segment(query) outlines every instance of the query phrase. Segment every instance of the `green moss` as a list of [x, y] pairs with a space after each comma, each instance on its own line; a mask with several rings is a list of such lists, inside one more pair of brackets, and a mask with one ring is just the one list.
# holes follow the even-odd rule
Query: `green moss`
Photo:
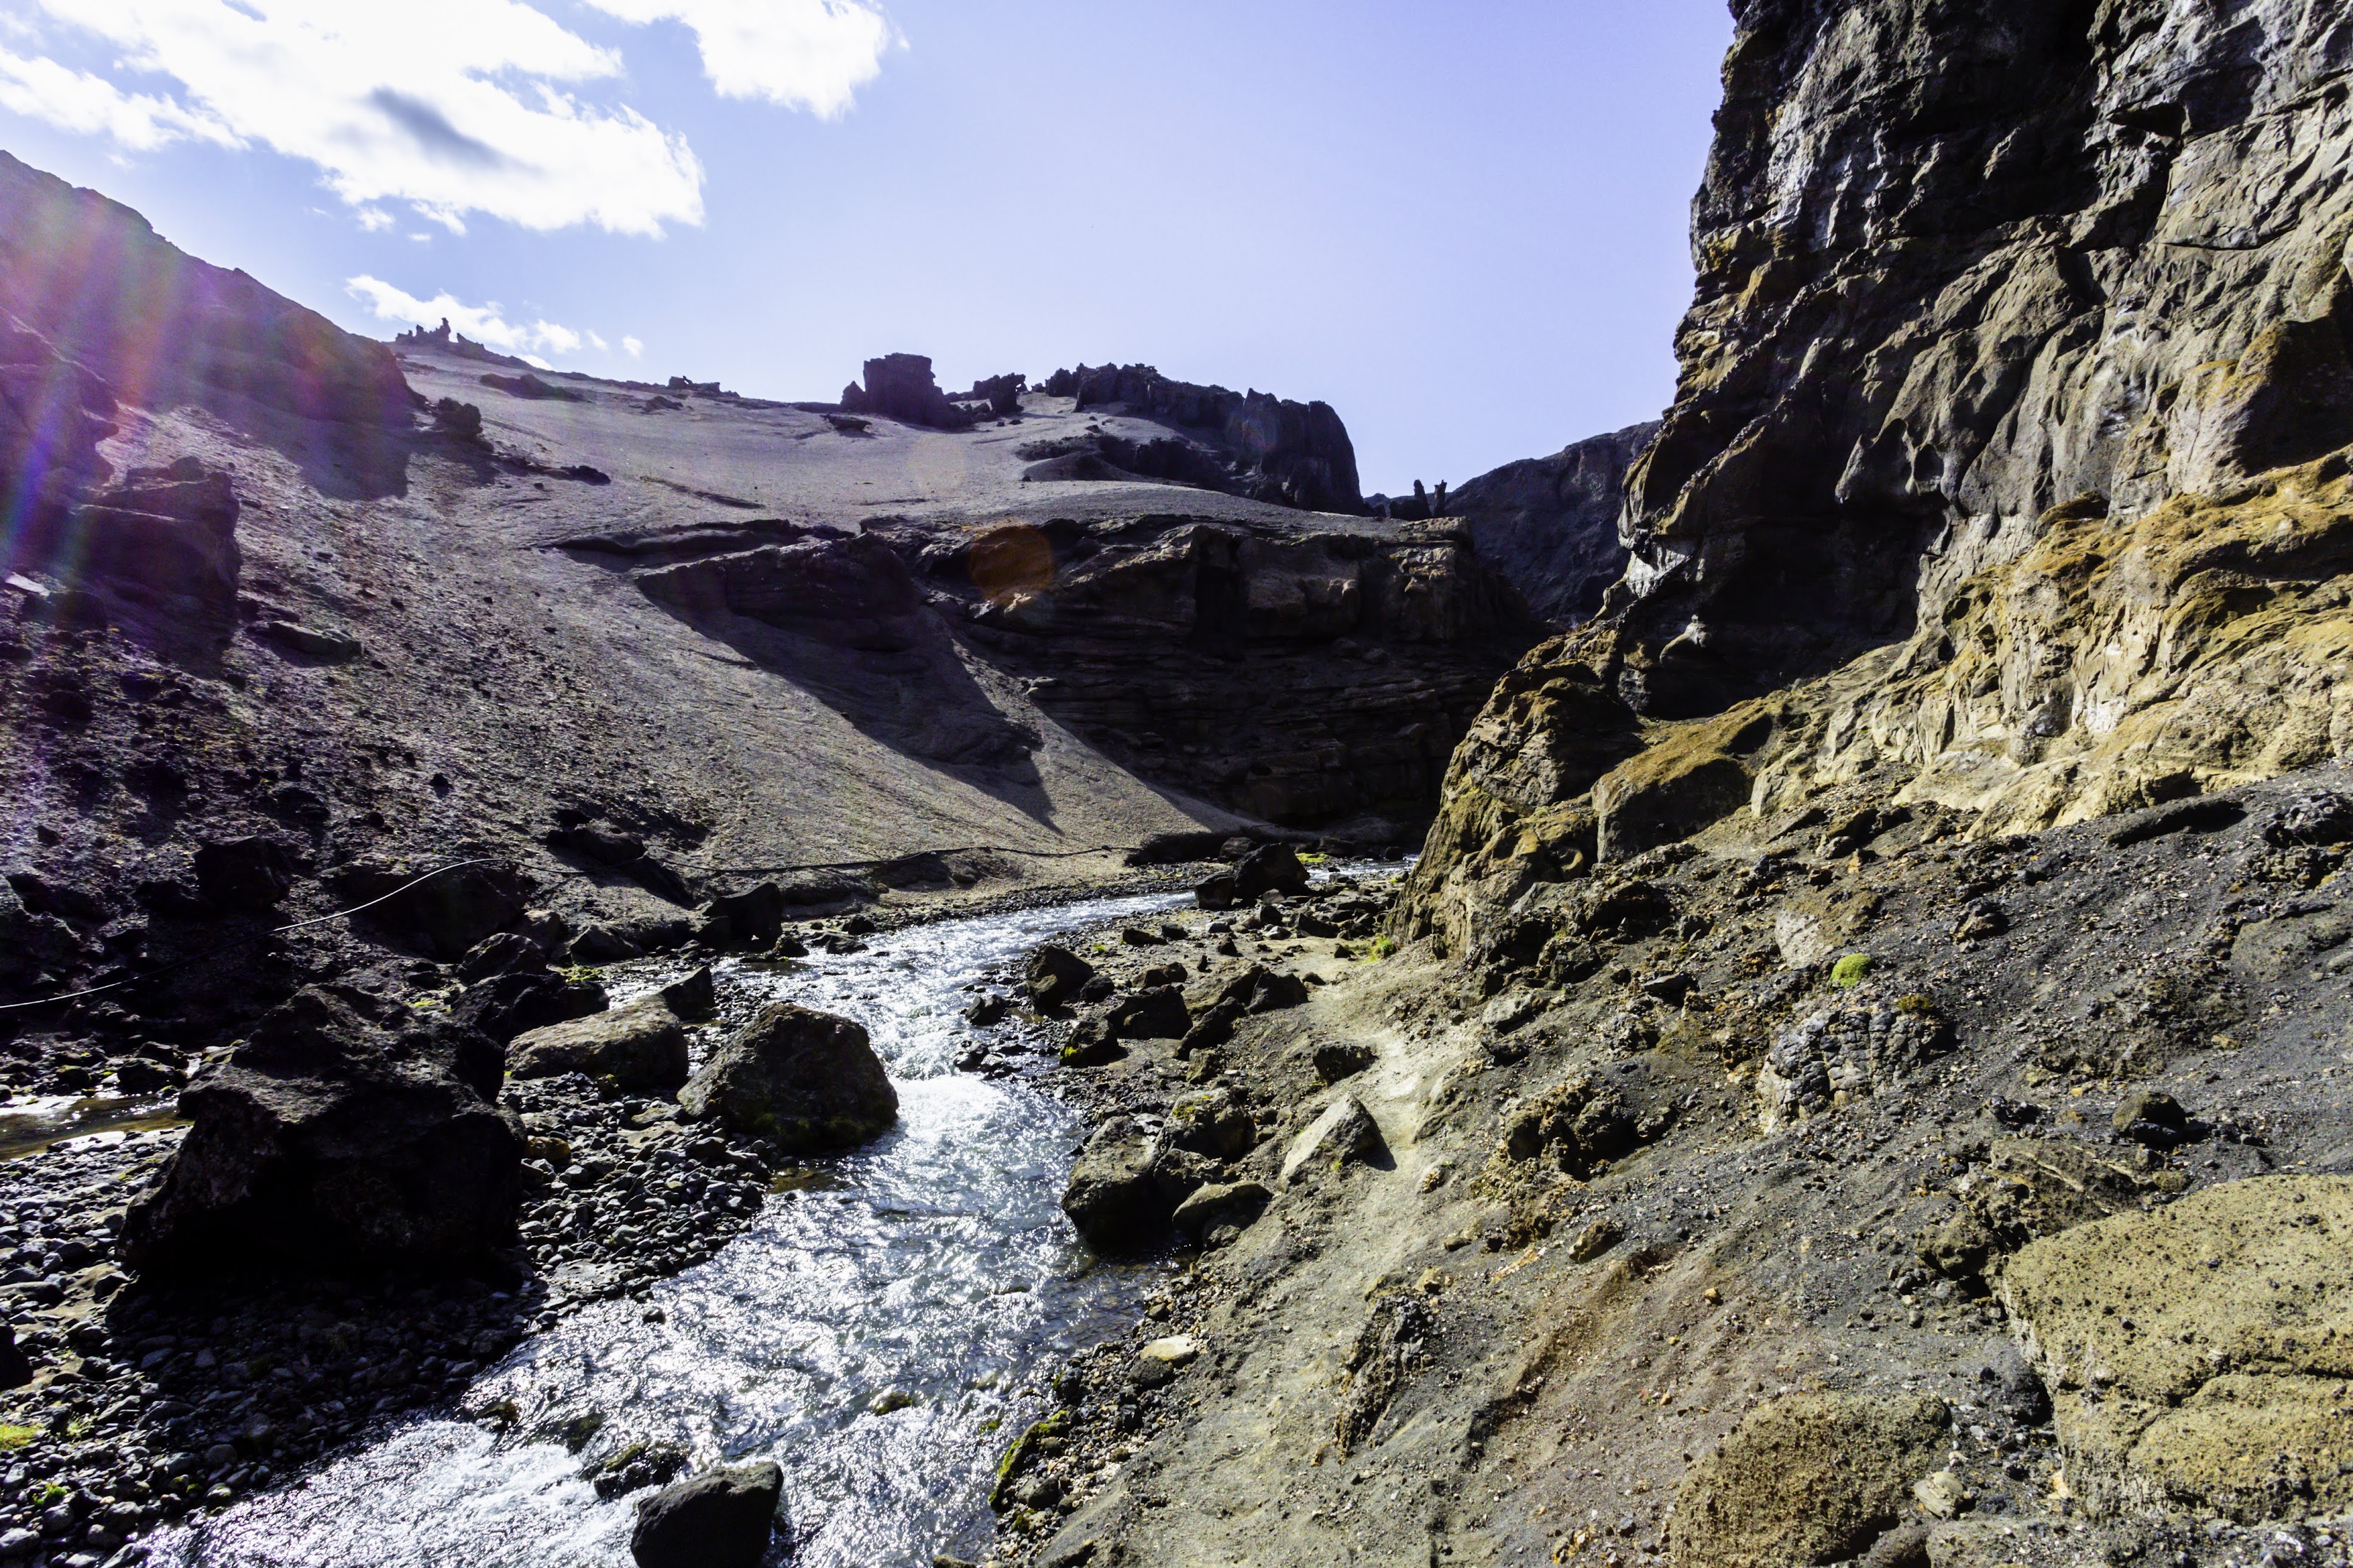
[[1038, 1445], [1043, 1438], [1067, 1435], [1071, 1420], [1070, 1411], [1060, 1410], [1034, 1424], [1009, 1447], [997, 1468], [990, 1497], [991, 1509], [1001, 1511], [1007, 1505], [1008, 1488], [1032, 1457]]
[[39, 1429], [34, 1426], [12, 1424], [0, 1424], [0, 1451], [14, 1451], [26, 1447], [38, 1436]]
[[1873, 959], [1867, 952], [1854, 952], [1841, 956], [1833, 965], [1831, 973], [1831, 983], [1836, 987], [1850, 988], [1861, 984], [1873, 966]]
[[1398, 945], [1388, 933], [1381, 933], [1373, 938], [1363, 952], [1363, 962], [1377, 963], [1396, 953]]

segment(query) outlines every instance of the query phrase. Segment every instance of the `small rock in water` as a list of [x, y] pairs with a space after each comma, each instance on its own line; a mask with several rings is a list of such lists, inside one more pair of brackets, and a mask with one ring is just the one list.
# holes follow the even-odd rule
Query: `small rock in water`
[[747, 1466], [712, 1470], [659, 1491], [641, 1503], [629, 1545], [638, 1568], [757, 1568], [765, 1553], [774, 1528], [783, 1478], [778, 1465], [765, 1461]]

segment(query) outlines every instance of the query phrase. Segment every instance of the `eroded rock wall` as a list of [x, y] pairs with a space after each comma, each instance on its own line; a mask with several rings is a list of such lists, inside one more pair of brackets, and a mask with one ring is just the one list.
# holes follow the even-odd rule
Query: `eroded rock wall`
[[1629, 557], [1618, 530], [1629, 468], [1659, 430], [1651, 422], [1574, 443], [1555, 455], [1509, 463], [1464, 483], [1447, 502], [1444, 514], [1466, 521], [1481, 560], [1510, 579], [1539, 617], [1572, 626], [1593, 616], [1608, 590], [1623, 574]]
[[1403, 929], [1464, 942], [1531, 885], [1752, 812], [1765, 825], [1852, 797], [1965, 809], [1972, 834], [2025, 831], [2203, 793], [2344, 755], [2346, 475], [2353, 428], [2353, 17], [2302, 4], [1847, 6], [1759, 0], [1737, 13], [1716, 142], [1694, 215], [1699, 293], [1680, 331], [1677, 402], [1627, 480], [1628, 569], [1592, 626], [1535, 652], [1501, 689], [1456, 759]]
[[1920, 582], [1957, 552], [2021, 552], [2050, 508], [2093, 491], [2120, 518], [2332, 450], [2353, 437], [2345, 336], [2353, 310], [2344, 250], [2353, 222], [2352, 16], [2299, 0], [2241, 0], [2190, 7], [2133, 0], [2070, 5], [1755, 0], [1741, 6], [1708, 173], [1694, 208], [1698, 296], [1677, 337], [1682, 379], [1659, 438], [1633, 472], [1627, 520], [1635, 560], [1612, 606], [1623, 619], [1613, 678], [1633, 702], [1661, 715], [1696, 713], [1910, 630]]

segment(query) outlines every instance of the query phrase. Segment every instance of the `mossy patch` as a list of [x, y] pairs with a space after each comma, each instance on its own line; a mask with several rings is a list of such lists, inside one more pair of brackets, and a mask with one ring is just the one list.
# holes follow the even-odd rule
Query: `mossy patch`
[[1870, 954], [1862, 952], [1852, 952], [1842, 956], [1833, 963], [1830, 978], [1832, 985], [1841, 988], [1851, 988], [1860, 984], [1870, 973], [1873, 962]]

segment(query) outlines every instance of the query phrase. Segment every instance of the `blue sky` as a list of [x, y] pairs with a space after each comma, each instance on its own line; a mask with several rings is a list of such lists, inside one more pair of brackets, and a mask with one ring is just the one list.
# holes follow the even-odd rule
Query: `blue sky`
[[376, 336], [412, 301], [454, 300], [459, 323], [562, 368], [659, 379], [680, 373], [770, 397], [832, 397], [867, 356], [901, 349], [934, 355], [944, 383], [1086, 363], [1148, 361], [1174, 376], [1332, 402], [1351, 427], [1367, 490], [1451, 480], [1658, 414], [1672, 391], [1671, 331], [1689, 299], [1688, 203], [1701, 175], [1730, 22], [1722, 0], [1430, 0], [1422, 5], [1214, 0], [0, 0], [0, 147], [142, 209], [167, 237]]

